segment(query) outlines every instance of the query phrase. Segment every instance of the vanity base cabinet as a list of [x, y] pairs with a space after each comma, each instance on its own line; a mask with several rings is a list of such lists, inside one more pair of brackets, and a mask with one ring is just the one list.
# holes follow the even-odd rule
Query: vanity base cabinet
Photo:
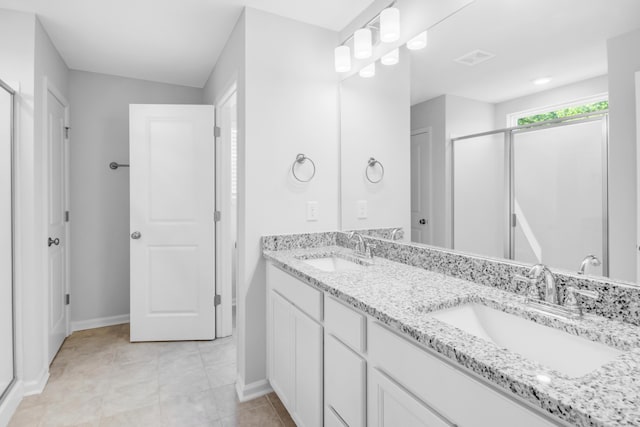
[[278, 395], [298, 426], [303, 427], [321, 427], [323, 423], [323, 327], [297, 308], [275, 291], [271, 291], [269, 297], [268, 347], [269, 355], [269, 380], [273, 389]]
[[325, 404], [328, 410], [333, 410], [348, 427], [365, 427], [366, 418], [366, 363], [364, 359], [350, 349], [331, 334], [327, 334], [325, 342]]
[[[427, 350], [412, 343], [375, 321], [370, 321], [368, 343], [368, 360], [370, 368], [369, 416], [373, 421], [372, 426], [412, 425], [439, 426], [480, 427], [490, 426], [495, 427], [547, 427], [565, 425], [554, 421], [549, 417], [528, 408], [477, 379], [444, 361]], [[411, 420], [417, 424], [403, 424]], [[426, 422], [429, 416], [435, 421]], [[392, 402], [384, 401], [386, 395]]]

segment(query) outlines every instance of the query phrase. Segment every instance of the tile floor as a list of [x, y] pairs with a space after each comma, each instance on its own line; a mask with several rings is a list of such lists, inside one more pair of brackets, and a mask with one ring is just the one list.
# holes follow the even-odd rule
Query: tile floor
[[15, 427], [76, 426], [196, 427], [205, 426], [272, 426], [287, 427], [295, 425], [274, 393], [242, 404], [237, 400], [234, 383], [236, 375], [236, 346], [234, 337], [205, 342], [129, 343], [129, 324], [77, 332], [68, 337], [51, 365], [49, 382], [42, 394], [25, 397], [8, 426]]

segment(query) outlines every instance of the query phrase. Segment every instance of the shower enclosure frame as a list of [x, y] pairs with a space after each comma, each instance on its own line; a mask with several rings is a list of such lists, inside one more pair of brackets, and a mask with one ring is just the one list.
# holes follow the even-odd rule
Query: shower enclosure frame
[[514, 184], [515, 176], [514, 135], [540, 130], [596, 121], [602, 121], [602, 142], [601, 146], [602, 152], [602, 265], [602, 276], [609, 277], [609, 213], [608, 180], [609, 167], [608, 163], [609, 155], [609, 109], [566, 117], [536, 123], [517, 126], [451, 138], [450, 173], [450, 219], [451, 229], [450, 236], [452, 249], [455, 249], [455, 142], [475, 138], [500, 134], [504, 134], [504, 153], [505, 175], [504, 207], [507, 215], [504, 227], [504, 258], [514, 261], [515, 247], [515, 189]]
[[16, 310], [15, 303], [16, 299], [15, 278], [15, 256], [14, 252], [15, 248], [15, 157], [15, 92], [10, 86], [0, 79], [0, 90], [6, 90], [9, 94], [11, 103], [10, 114], [10, 146], [11, 190], [10, 194], [11, 202], [11, 301], [12, 335], [11, 339], [12, 351], [12, 368], [13, 376], [11, 380], [4, 390], [0, 390], [0, 404], [3, 402], [16, 383], [17, 379], [16, 358]]

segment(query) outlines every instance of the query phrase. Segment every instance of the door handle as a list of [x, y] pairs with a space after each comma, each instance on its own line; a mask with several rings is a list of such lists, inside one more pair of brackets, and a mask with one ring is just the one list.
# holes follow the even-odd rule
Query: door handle
[[50, 236], [48, 239], [48, 245], [49, 247], [53, 245], [59, 245], [60, 241], [59, 238], [52, 239]]
[[141, 233], [137, 231], [135, 231], [131, 234], [131, 238], [136, 240], [141, 238]]
[[419, 224], [424, 225], [426, 224], [426, 221], [423, 217], [423, 219], [420, 219], [419, 222], [418, 220]]

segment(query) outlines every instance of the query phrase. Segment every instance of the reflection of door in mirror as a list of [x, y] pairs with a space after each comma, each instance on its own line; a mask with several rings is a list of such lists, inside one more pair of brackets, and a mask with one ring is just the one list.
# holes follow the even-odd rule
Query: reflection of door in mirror
[[413, 131], [411, 137], [411, 241], [416, 243], [431, 244], [431, 225], [430, 216], [431, 196], [431, 169], [430, 165], [431, 157], [431, 134], [430, 129], [422, 129], [424, 130]]
[[0, 403], [14, 380], [13, 318], [12, 237], [12, 119], [13, 95], [0, 80], [0, 199], [0, 259]]
[[[636, 130], [637, 134], [636, 153], [637, 160], [636, 165], [640, 165], [640, 71], [635, 72], [636, 103]], [[637, 215], [637, 228], [636, 253], [636, 258], [637, 278], [640, 282], [640, 215]], [[637, 181], [637, 185], [636, 189], [637, 193], [637, 212], [640, 212], [640, 167], [636, 167]]]

